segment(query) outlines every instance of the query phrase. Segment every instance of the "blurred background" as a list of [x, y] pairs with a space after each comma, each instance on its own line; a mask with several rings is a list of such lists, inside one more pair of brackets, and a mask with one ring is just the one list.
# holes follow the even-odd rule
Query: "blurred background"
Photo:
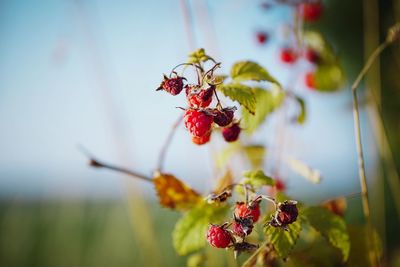
[[[279, 60], [279, 50], [291, 42], [284, 33], [292, 22], [293, 10], [287, 6], [266, 7], [267, 1], [222, 0], [128, 1], [66, 1], [1, 0], [0, 7], [0, 266], [185, 266], [186, 258], [177, 256], [171, 244], [171, 232], [179, 214], [159, 207], [152, 185], [110, 171], [93, 169], [87, 165], [87, 158], [77, 147], [82, 145], [97, 157], [105, 161], [130, 168], [150, 176], [156, 167], [158, 155], [172, 125], [181, 113], [176, 107], [186, 105], [183, 97], [174, 97], [155, 91], [162, 79], [162, 73], [169, 73], [173, 66], [183, 62], [190, 51], [202, 47], [222, 65], [221, 73], [228, 73], [233, 62], [240, 60], [253, 60], [266, 67], [283, 85], [294, 84], [294, 90], [306, 100], [308, 118], [303, 126], [288, 125], [285, 146], [279, 149], [319, 170], [323, 178], [319, 185], [311, 184], [288, 169], [282, 171], [290, 196], [312, 204], [335, 197], [351, 195], [360, 192], [354, 138], [350, 85], [361, 68], [365, 59], [384, 38], [388, 27], [400, 20], [400, 2], [395, 0], [324, 1], [324, 16], [312, 27], [323, 32], [338, 54], [348, 81], [339, 92], [325, 93], [307, 90], [301, 75], [313, 67], [302, 62], [295, 66], [298, 77], [293, 77], [291, 70]], [[386, 50], [368, 74], [365, 84], [375, 90], [379, 106], [370, 105], [369, 99], [360, 93], [363, 142], [365, 146], [367, 174], [371, 193], [372, 218], [384, 244], [385, 257], [395, 266], [400, 247], [399, 217], [400, 115], [400, 48], [398, 43]], [[215, 138], [211, 144], [200, 147], [193, 145], [185, 129], [180, 126], [171, 144], [165, 164], [167, 171], [174, 174], [201, 192], [206, 193], [213, 187], [212, 178], [217, 172], [212, 153], [221, 147], [221, 140]], [[360, 198], [356, 196], [348, 199], [347, 221], [362, 223]], [[272, 118], [254, 137], [255, 142], [271, 145], [276, 119]], [[236, 265], [224, 256], [208, 266]], [[256, 38], [259, 32], [267, 32], [267, 41], [262, 43]]]

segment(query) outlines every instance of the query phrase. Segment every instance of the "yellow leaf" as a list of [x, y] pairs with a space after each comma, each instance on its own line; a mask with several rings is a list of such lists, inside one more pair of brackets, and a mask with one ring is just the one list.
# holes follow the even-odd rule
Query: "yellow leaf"
[[200, 194], [195, 191], [187, 185], [174, 176], [169, 174], [156, 173], [153, 178], [153, 182], [158, 195], [160, 204], [165, 207], [178, 210], [187, 210], [191, 208], [195, 205], [202, 200]]
[[228, 169], [224, 175], [219, 179], [215, 188], [213, 192], [216, 194], [218, 194], [222, 193], [224, 189], [225, 189], [232, 184], [233, 184], [233, 179], [232, 172]]

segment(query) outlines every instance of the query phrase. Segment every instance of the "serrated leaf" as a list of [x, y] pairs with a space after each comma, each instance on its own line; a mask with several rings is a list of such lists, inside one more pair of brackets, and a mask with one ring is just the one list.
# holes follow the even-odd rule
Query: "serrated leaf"
[[301, 230], [301, 226], [298, 220], [288, 226], [288, 231], [280, 227], [267, 226], [265, 232], [271, 243], [276, 251], [280, 257], [285, 258], [287, 257], [295, 245], [299, 237]]
[[206, 245], [206, 233], [208, 228], [211, 223], [220, 223], [226, 213], [229, 209], [225, 206], [219, 206], [208, 204], [202, 204], [186, 213], [176, 224], [172, 234], [173, 238], [173, 244], [176, 251], [179, 255], [185, 255], [198, 250], [202, 248]]
[[245, 184], [249, 184], [256, 188], [259, 188], [263, 186], [271, 186], [275, 184], [275, 180], [272, 178], [266, 175], [265, 174], [262, 170], [259, 170], [255, 171], [248, 171], [243, 174], [244, 178], [245, 177], [243, 181]]
[[256, 81], [267, 81], [279, 85], [279, 83], [275, 78], [271, 76], [267, 70], [260, 65], [254, 62], [250, 61], [242, 61], [234, 64], [231, 69], [231, 73], [230, 73], [233, 80], [237, 82], [243, 81], [247, 81], [251, 80]]
[[321, 233], [321, 235], [325, 237], [332, 246], [340, 250], [344, 262], [348, 259], [350, 251], [350, 241], [349, 236], [346, 225], [344, 219], [321, 207], [309, 207], [302, 210], [302, 218], [305, 218], [315, 230]]
[[344, 71], [343, 70], [339, 64], [331, 64], [327, 65], [319, 65], [316, 70], [314, 74], [314, 81], [316, 89], [320, 91], [335, 91], [342, 88], [344, 83], [345, 79]]
[[321, 174], [319, 170], [315, 169], [312, 168], [305, 163], [299, 160], [292, 158], [286, 159], [287, 163], [288, 162], [290, 168], [296, 173], [300, 175], [310, 182], [316, 184], [320, 183], [321, 179]]
[[296, 115], [296, 119], [297, 123], [302, 124], [305, 122], [306, 118], [306, 109], [304, 100], [300, 97], [296, 96], [295, 98], [299, 106], [299, 111], [297, 117]]
[[259, 168], [261, 167], [265, 156], [266, 150], [266, 148], [262, 145], [250, 145], [246, 146], [243, 146], [243, 149], [253, 168]]
[[231, 83], [229, 84], [221, 85], [217, 87], [225, 96], [230, 98], [231, 100], [236, 101], [246, 109], [249, 113], [253, 114], [255, 113], [256, 103], [256, 97], [251, 87], [237, 83]]
[[159, 200], [160, 204], [165, 207], [182, 211], [187, 210], [198, 204], [202, 199], [199, 193], [195, 191], [174, 176], [170, 174], [155, 173], [157, 174], [153, 177], [153, 181]]
[[247, 110], [242, 109], [242, 114], [243, 128], [250, 134], [252, 133], [264, 122], [268, 115], [281, 105], [285, 96], [284, 91], [275, 87], [270, 91], [266, 90], [262, 88], [254, 88], [253, 90], [256, 98], [255, 113], [254, 115], [250, 114]]

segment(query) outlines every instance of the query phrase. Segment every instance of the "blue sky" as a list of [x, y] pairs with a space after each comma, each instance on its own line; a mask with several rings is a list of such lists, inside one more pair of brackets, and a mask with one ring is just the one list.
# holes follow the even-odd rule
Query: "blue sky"
[[[29, 196], [49, 197], [120, 196], [128, 179], [117, 174], [88, 168], [84, 157], [77, 151], [76, 144], [82, 144], [101, 159], [127, 166], [150, 175], [156, 164], [158, 152], [172, 124], [180, 113], [175, 107], [185, 105], [183, 97], [174, 97], [155, 91], [164, 73], [168, 72], [173, 66], [184, 61], [191, 48], [185, 28], [180, 1], [1, 1], [0, 9], [0, 196], [24, 197]], [[293, 173], [287, 172], [291, 193], [305, 195], [313, 193], [317, 197], [358, 192], [357, 169], [349, 89], [331, 95], [306, 91], [299, 77], [296, 89], [306, 100], [309, 117], [304, 127], [290, 126], [286, 152], [321, 170], [324, 179], [321, 185], [301, 186], [305, 182]], [[285, 85], [290, 81], [291, 71], [279, 62], [277, 55], [279, 47], [289, 43], [280, 33], [283, 23], [290, 21], [291, 10], [285, 8], [275, 9], [267, 12], [259, 9], [257, 1], [189, 1], [196, 47], [203, 47], [219, 61], [223, 62], [222, 71], [228, 72], [230, 64], [238, 60], [251, 59], [262, 64]], [[209, 188], [212, 171], [210, 152], [221, 146], [221, 141], [216, 138], [210, 146], [200, 147], [192, 145], [185, 129], [180, 127], [173, 142], [166, 162], [167, 170], [203, 190]], [[363, 114], [364, 131], [363, 135], [367, 150], [367, 165], [371, 174], [374, 170], [375, 152], [371, 133]], [[263, 48], [254, 43], [254, 32], [260, 28], [271, 32], [271, 41]], [[270, 141], [274, 123], [273, 118], [255, 137], [257, 141]], [[152, 188], [141, 183], [134, 183], [147, 192]], [[297, 69], [310, 68], [301, 62]]]

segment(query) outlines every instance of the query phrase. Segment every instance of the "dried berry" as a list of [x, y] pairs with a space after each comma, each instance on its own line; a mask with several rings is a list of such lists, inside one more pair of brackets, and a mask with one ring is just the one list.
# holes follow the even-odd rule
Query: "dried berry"
[[233, 120], [235, 108], [225, 108], [221, 110], [215, 109], [213, 112], [213, 119], [216, 124], [222, 127], [228, 126], [232, 121]]
[[168, 77], [164, 75], [164, 79], [157, 90], [163, 90], [171, 94], [172, 95], [178, 95], [183, 89], [184, 83], [183, 85], [183, 80], [187, 80], [183, 77], [177, 76], [173, 78], [168, 78]]
[[201, 89], [197, 88], [194, 86], [186, 86], [186, 92], [188, 101], [190, 106], [198, 108], [202, 107], [204, 108], [209, 106], [212, 101], [212, 97], [215, 89], [215, 85], [213, 85], [206, 89]]
[[188, 130], [192, 136], [198, 137], [202, 137], [206, 135], [211, 131], [211, 127], [213, 120], [212, 116], [208, 115], [204, 112], [199, 111], [192, 109], [188, 109], [185, 113], [185, 126]]
[[225, 141], [229, 142], [233, 142], [237, 140], [241, 131], [241, 129], [239, 125], [239, 123], [235, 123], [230, 126], [231, 127], [223, 128], [222, 130], [222, 134], [225, 140]]
[[286, 200], [286, 201], [279, 203], [278, 202], [277, 212], [275, 218], [278, 223], [282, 226], [284, 226], [292, 223], [296, 221], [298, 214], [297, 203], [296, 201]]
[[229, 246], [232, 240], [232, 237], [230, 233], [225, 229], [225, 225], [220, 226], [216, 225], [211, 225], [208, 230], [207, 233], [207, 239], [210, 245], [211, 245], [217, 248], [225, 248]]
[[236, 217], [236, 215], [234, 215], [234, 222], [232, 226], [234, 233], [239, 236], [243, 238], [243, 237], [247, 236], [252, 232], [254, 225], [253, 219], [250, 217], [244, 218]]

